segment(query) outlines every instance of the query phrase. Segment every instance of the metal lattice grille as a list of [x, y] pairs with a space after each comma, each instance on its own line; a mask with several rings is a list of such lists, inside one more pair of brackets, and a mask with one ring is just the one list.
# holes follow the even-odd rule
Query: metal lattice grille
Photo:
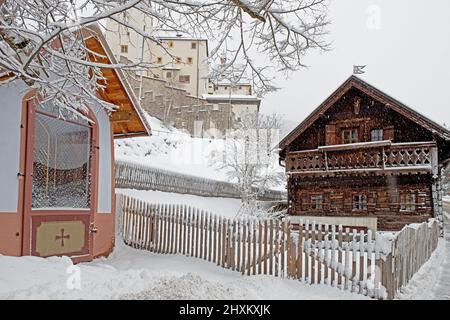
[[32, 208], [48, 208], [52, 209], [61, 208], [89, 208], [90, 173], [91, 131], [89, 127], [55, 118], [41, 113], [36, 113], [34, 141], [33, 179], [32, 188]]

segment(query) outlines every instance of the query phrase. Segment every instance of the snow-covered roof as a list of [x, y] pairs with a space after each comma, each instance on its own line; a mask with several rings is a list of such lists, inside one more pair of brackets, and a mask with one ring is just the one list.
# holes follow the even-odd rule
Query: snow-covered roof
[[156, 37], [160, 39], [169, 40], [193, 40], [204, 41], [208, 41], [208, 39], [203, 37], [194, 37], [189, 34], [185, 32], [180, 31], [168, 30], [157, 30], [156, 33]]
[[261, 99], [254, 95], [234, 94], [205, 94], [201, 96], [203, 97], [201, 98], [208, 100], [241, 100], [256, 101], [260, 101]]

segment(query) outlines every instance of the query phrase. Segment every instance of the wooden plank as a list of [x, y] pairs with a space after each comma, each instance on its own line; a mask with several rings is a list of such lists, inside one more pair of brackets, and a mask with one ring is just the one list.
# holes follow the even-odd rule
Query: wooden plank
[[281, 238], [280, 247], [281, 263], [280, 267], [281, 267], [280, 271], [280, 275], [281, 277], [285, 277], [285, 223], [283, 222], [281, 222]]
[[175, 232], [175, 205], [173, 204], [171, 205], [170, 206], [170, 244], [169, 253], [172, 254], [174, 253]]
[[232, 225], [231, 244], [230, 250], [231, 252], [231, 267], [234, 272], [236, 269], [236, 257], [235, 259], [236, 251], [236, 219], [233, 219]]
[[299, 225], [299, 235], [297, 247], [297, 279], [302, 280], [303, 272], [302, 273], [303, 263], [303, 248], [302, 250], [303, 244], [303, 225], [302, 220]]
[[318, 240], [317, 259], [317, 272], [318, 282], [316, 283], [321, 284], [322, 282], [322, 262], [320, 258], [320, 257], [322, 253], [322, 241], [323, 237], [322, 228], [322, 224], [319, 223], [318, 226]]
[[329, 249], [330, 244], [329, 239], [330, 234], [329, 231], [330, 226], [326, 223], [324, 226], [324, 240], [323, 238], [324, 244], [324, 251], [323, 249], [324, 255], [323, 263], [324, 273], [324, 284], [326, 284], [330, 285], [329, 280], [329, 265], [328, 261], [330, 260], [329, 255], [330, 254]]
[[143, 250], [147, 250], [148, 245], [149, 233], [149, 209], [149, 205], [146, 201], [144, 205], [143, 216], [143, 221], [144, 219], [143, 228], [144, 230], [143, 235], [142, 248]]
[[182, 250], [182, 254], [185, 255], [186, 253], [187, 232], [187, 209], [186, 205], [183, 205], [182, 208], [182, 217], [183, 231]]
[[252, 221], [250, 220], [248, 220], [248, 232], [247, 241], [248, 245], [247, 248], [247, 275], [250, 275], [251, 273], [251, 261], [252, 235]]
[[158, 203], [155, 208], [155, 234], [154, 239], [155, 237], [155, 243], [154, 247], [153, 252], [159, 252], [160, 248], [160, 224], [161, 226], [160, 219], [160, 206]]
[[268, 258], [267, 254], [268, 254], [267, 250], [268, 244], [267, 245], [268, 237], [267, 233], [268, 231], [268, 226], [267, 219], [265, 219], [264, 222], [264, 237], [263, 244], [264, 248], [263, 252], [264, 256], [263, 262], [264, 266], [264, 273], [266, 276], [268, 271], [267, 268], [267, 262]]
[[217, 265], [222, 265], [222, 217], [219, 217], [217, 228], [218, 234], [218, 242], [217, 259]]
[[211, 262], [212, 260], [212, 240], [213, 236], [212, 223], [212, 217], [211, 213], [208, 213], [208, 220], [207, 218], [208, 224], [208, 232], [209, 236], [208, 237], [208, 261]]
[[273, 272], [273, 265], [274, 247], [274, 224], [272, 219], [270, 220], [269, 233], [269, 274], [271, 275], [275, 274]]
[[258, 274], [262, 274], [262, 244], [263, 246], [262, 239], [262, 221], [258, 223], [258, 258], [257, 262], [258, 266]]
[[344, 289], [347, 290], [349, 289], [349, 282], [351, 275], [351, 268], [350, 253], [352, 237], [350, 233], [350, 229], [346, 227], [345, 232], [345, 241], [346, 243], [345, 248], [346, 248], [345, 252], [345, 256], [344, 277]]
[[175, 253], [181, 253], [181, 242], [182, 238], [181, 217], [181, 205], [178, 205], [177, 203], [176, 210], [176, 234], [175, 249]]
[[[338, 249], [339, 247], [338, 254], [338, 266], [341, 266], [343, 262], [343, 238], [343, 227], [344, 226], [340, 225], [338, 227]], [[342, 273], [338, 273], [338, 286], [341, 287], [342, 285], [342, 281], [343, 271]], [[341, 267], [338, 267], [338, 271], [340, 268]]]
[[316, 241], [315, 242], [316, 232], [316, 224], [313, 220], [310, 231], [311, 235], [311, 255], [310, 253], [311, 259], [311, 283], [314, 284], [316, 283], [316, 251], [315, 247]]
[[208, 212], [204, 211], [203, 222], [203, 231], [204, 235], [203, 240], [203, 259], [206, 260], [208, 259], [208, 230], [207, 217], [207, 213]]
[[227, 220], [225, 217], [224, 220], [222, 222], [222, 258], [221, 256], [222, 262], [222, 267], [225, 268], [226, 266], [226, 259], [227, 241], [227, 230], [226, 228], [227, 224]]
[[336, 240], [337, 242], [336, 231], [336, 227], [335, 225], [331, 225], [331, 254], [330, 261], [331, 259], [330, 267], [331, 265], [330, 285], [332, 286], [336, 286], [335, 278], [336, 274], [336, 269], [337, 245]]
[[195, 257], [198, 258], [199, 256], [199, 233], [200, 213], [199, 211], [196, 207], [195, 210], [195, 215], [194, 219], [195, 223], [194, 225], [195, 235], [195, 244], [194, 242], [195, 250]]
[[241, 272], [243, 276], [245, 274], [246, 266], [246, 260], [247, 262], [246, 255], [246, 250], [248, 238], [247, 235], [247, 230], [248, 220], [246, 219], [244, 219], [242, 226], [242, 243], [243, 241], [242, 250], [242, 257]]
[[274, 247], [275, 269], [275, 276], [278, 276], [279, 270], [279, 229], [279, 223], [277, 219], [275, 222], [275, 230]]
[[162, 220], [161, 229], [161, 243], [160, 252], [158, 253], [164, 254], [165, 252], [165, 246], [166, 240], [165, 242], [166, 232], [166, 212], [165, 210], [166, 206], [165, 204], [161, 206], [161, 216]]
[[218, 249], [217, 251], [218, 241], [217, 236], [218, 232], [217, 227], [217, 221], [218, 217], [214, 215], [213, 218], [213, 236], [214, 234], [213, 243], [213, 262], [216, 263], [217, 263], [218, 259], [217, 255]]
[[310, 230], [310, 224], [308, 220], [307, 219], [305, 226], [304, 238], [305, 244], [305, 257], [304, 261], [305, 265], [305, 280], [307, 283], [311, 283], [309, 268], [310, 266], [310, 255], [309, 251], [310, 247], [310, 243], [309, 239], [310, 233], [309, 228]]
[[200, 232], [199, 249], [199, 258], [204, 258], [204, 252], [203, 254], [204, 245], [203, 247], [204, 235], [204, 212], [203, 209], [200, 213], [199, 232]]
[[290, 223], [288, 219], [286, 219], [284, 224], [284, 228], [286, 236], [286, 249], [285, 247], [286, 255], [286, 275], [289, 279], [292, 275], [292, 267], [291, 263], [292, 263], [291, 257], [292, 259], [291, 244], [291, 243]]
[[252, 230], [253, 228], [252, 237], [253, 248], [252, 253], [252, 274], [255, 275], [256, 275], [256, 263], [257, 245], [257, 241], [256, 237], [257, 225], [258, 221], [255, 219], [254, 221], [253, 219]]
[[186, 247], [187, 245], [187, 251], [188, 255], [192, 257], [193, 255], [193, 240], [192, 242], [193, 236], [193, 222], [192, 209], [189, 205], [188, 210], [188, 219], [187, 224], [188, 228], [187, 233], [187, 242]]
[[360, 231], [360, 235], [359, 260], [359, 293], [362, 295], [365, 289], [363, 285], [364, 283], [364, 273], [367, 272], [367, 265], [366, 267], [365, 262], [364, 251], [365, 253], [364, 238], [365, 236], [364, 231]]
[[227, 233], [227, 247], [226, 254], [227, 268], [230, 269], [231, 269], [232, 265], [232, 257], [231, 259], [232, 251], [232, 247], [231, 249], [232, 243], [232, 221], [229, 219], [227, 219], [227, 229], [226, 227]]
[[237, 240], [237, 245], [236, 266], [236, 271], [241, 271], [241, 248], [242, 244], [241, 239], [241, 227], [242, 221], [240, 218], [237, 222], [237, 236], [236, 234]]
[[[365, 278], [366, 283], [372, 279], [375, 280], [375, 273], [373, 269], [374, 267], [375, 269], [374, 244], [375, 246], [373, 239], [372, 231], [369, 229], [367, 233], [368, 244], [367, 257], [367, 267], [366, 271]], [[374, 292], [374, 290], [367, 290], [370, 297], [375, 297]], [[374, 288], [375, 286], [376, 285], [371, 286]]]
[[357, 255], [358, 254], [357, 249], [357, 230], [353, 228], [352, 237], [352, 249], [351, 247], [352, 253], [352, 265], [351, 284], [352, 284], [351, 291], [353, 292], [356, 290], [357, 282]]

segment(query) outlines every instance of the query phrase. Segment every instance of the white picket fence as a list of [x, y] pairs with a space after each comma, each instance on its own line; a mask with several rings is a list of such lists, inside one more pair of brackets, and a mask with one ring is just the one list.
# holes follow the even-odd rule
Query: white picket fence
[[[165, 170], [121, 160], [116, 160], [115, 171], [115, 182], [117, 188], [131, 188], [141, 190], [156, 190], [161, 191], [212, 197], [238, 198], [242, 197], [236, 185], [232, 183], [204, 178]], [[275, 190], [259, 191], [259, 200], [280, 201], [287, 199], [287, 193]]]
[[181, 254], [206, 260], [226, 268], [248, 275], [263, 274], [295, 279], [311, 284], [322, 284], [380, 299], [392, 299], [399, 288], [407, 283], [412, 276], [429, 257], [436, 247], [439, 231], [438, 222], [425, 223], [416, 228], [405, 228], [393, 242], [393, 251], [385, 245], [378, 233], [374, 235], [369, 231], [359, 231], [334, 225], [319, 224], [308, 221], [295, 225], [287, 219], [283, 221], [267, 219], [231, 219], [220, 217], [198, 209], [182, 205], [152, 204], [127, 196], [119, 195], [122, 201], [120, 230], [125, 243], [135, 248], [163, 254]]

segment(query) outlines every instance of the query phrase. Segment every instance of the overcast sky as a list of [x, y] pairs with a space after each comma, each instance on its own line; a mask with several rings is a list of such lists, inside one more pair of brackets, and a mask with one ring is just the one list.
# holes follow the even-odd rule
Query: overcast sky
[[[441, 124], [450, 124], [450, 1], [446, 0], [334, 0], [330, 7], [330, 16], [332, 23], [329, 27], [333, 50], [324, 54], [314, 53], [308, 56], [305, 61], [310, 67], [294, 73], [286, 81], [281, 76], [277, 82], [282, 89], [265, 97], [260, 110], [265, 113], [277, 112], [285, 115], [289, 121], [300, 122], [352, 74], [353, 65], [367, 65], [366, 72], [361, 78], [397, 99]], [[380, 22], [377, 26], [377, 12], [379, 12]]]

